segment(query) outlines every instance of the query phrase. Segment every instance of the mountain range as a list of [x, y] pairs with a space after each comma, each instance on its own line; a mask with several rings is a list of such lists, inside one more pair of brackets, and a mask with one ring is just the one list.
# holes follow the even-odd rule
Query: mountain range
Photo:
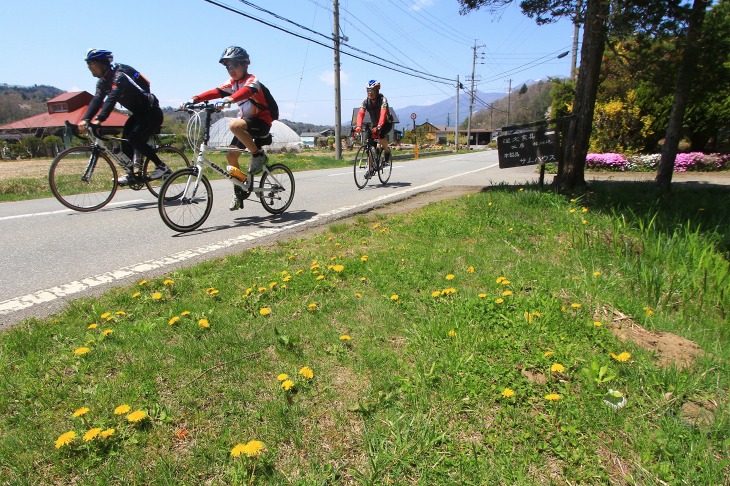
[[[455, 126], [456, 122], [456, 95], [431, 105], [421, 106], [413, 105], [402, 108], [394, 109], [399, 121], [399, 126], [407, 128], [412, 127], [411, 113], [416, 113], [416, 125], [420, 125], [427, 122], [437, 126]], [[473, 113], [485, 108], [485, 104], [491, 103], [506, 96], [504, 92], [496, 93], [487, 93], [476, 90], [475, 95], [475, 99], [473, 109]], [[459, 118], [462, 122], [468, 118], [470, 101], [468, 93], [461, 93], [459, 96]]]

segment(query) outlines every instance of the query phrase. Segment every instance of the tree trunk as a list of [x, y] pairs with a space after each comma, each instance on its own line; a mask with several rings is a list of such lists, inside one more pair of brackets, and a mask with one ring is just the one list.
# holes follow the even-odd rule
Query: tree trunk
[[559, 191], [570, 191], [585, 186], [585, 177], [584, 172], [592, 126], [595, 105], [599, 81], [599, 77], [606, 40], [607, 21], [609, 12], [609, 0], [588, 0], [586, 4], [586, 14], [580, 63], [573, 109], [574, 118], [569, 121], [563, 135], [563, 156], [558, 167], [558, 172], [554, 183]]
[[674, 99], [665, 136], [665, 140], [655, 181], [658, 186], [666, 190], [670, 189], [675, 162], [681, 135], [684, 116], [691, 87], [692, 79], [698, 63], [698, 45], [701, 35], [702, 26], [709, 0], [695, 0], [692, 9], [689, 22], [685, 49], [680, 64], [675, 87]]

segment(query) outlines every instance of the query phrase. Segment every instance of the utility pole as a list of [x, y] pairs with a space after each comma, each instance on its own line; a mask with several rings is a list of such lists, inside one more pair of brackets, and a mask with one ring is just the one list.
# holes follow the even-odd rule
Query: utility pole
[[333, 36], [334, 42], [334, 76], [335, 98], [335, 154], [336, 160], [342, 160], [341, 134], [342, 129], [341, 124], [341, 102], [340, 79], [340, 40], [339, 17], [339, 7], [338, 0], [334, 0], [334, 32]]
[[510, 121], [510, 117], [511, 99], [511, 84], [512, 80], [510, 79], [509, 78], [508, 98], [507, 120], [506, 124], [509, 125]]
[[576, 7], [576, 11], [574, 21], [574, 29], [573, 40], [572, 53], [571, 64], [570, 79], [575, 80], [577, 76], [577, 60], [578, 42], [578, 38], [580, 30], [580, 15], [582, 4], [582, 0], [577, 0]]
[[454, 152], [456, 153], [458, 152], [459, 136], [459, 96], [460, 92], [461, 84], [459, 80], [459, 75], [457, 75], [456, 84], [456, 112], [455, 135], [455, 145]]
[[475, 69], [476, 62], [477, 56], [477, 48], [485, 47], [484, 45], [478, 46], [476, 44], [476, 39], [473, 48], [473, 60], [471, 78], [470, 97], [469, 114], [467, 132], [467, 151], [470, 150], [471, 124], [472, 117], [473, 113], [474, 95]]

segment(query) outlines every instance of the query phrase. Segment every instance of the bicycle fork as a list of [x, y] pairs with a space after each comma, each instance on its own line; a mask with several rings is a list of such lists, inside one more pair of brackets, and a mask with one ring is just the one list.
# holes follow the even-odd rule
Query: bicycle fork
[[86, 183], [90, 182], [92, 176], [98, 160], [99, 154], [99, 150], [96, 146], [92, 150], [88, 163], [84, 172], [81, 178], [82, 182]]

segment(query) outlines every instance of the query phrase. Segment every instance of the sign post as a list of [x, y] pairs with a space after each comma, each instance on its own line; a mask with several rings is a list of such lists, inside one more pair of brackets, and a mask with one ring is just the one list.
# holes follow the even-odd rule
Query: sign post
[[418, 149], [418, 143], [416, 135], [416, 128], [415, 121], [417, 117], [416, 113], [411, 113], [410, 118], [412, 119], [413, 123], [414, 148], [414, 159], [418, 159], [419, 154]]
[[546, 163], [558, 163], [559, 147], [558, 134], [556, 130], [549, 130], [544, 126], [539, 126], [533, 129], [521, 129], [514, 127], [509, 131], [504, 131], [502, 135], [498, 136], [497, 141], [499, 164], [500, 169], [516, 167], [527, 165], [540, 165], [540, 186], [543, 186], [545, 166]]

